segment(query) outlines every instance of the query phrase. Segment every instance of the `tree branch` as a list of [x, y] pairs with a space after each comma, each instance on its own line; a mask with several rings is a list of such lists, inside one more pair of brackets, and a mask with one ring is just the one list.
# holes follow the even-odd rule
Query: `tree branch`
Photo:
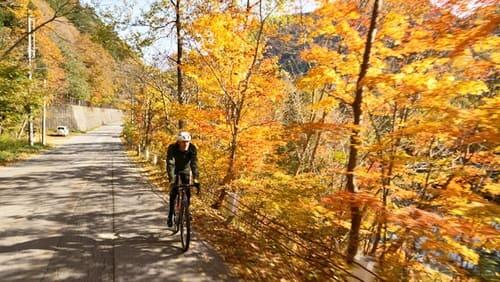
[[29, 35], [34, 33], [43, 27], [61, 17], [63, 17], [72, 13], [76, 11], [76, 8], [74, 7], [64, 12], [63, 13], [65, 7], [70, 3], [70, 1], [66, 1], [55, 11], [53, 16], [39, 25], [29, 32], [26, 32], [19, 38], [5, 51], [4, 51], [0, 57], [0, 61], [6, 59], [9, 54], [29, 36]]

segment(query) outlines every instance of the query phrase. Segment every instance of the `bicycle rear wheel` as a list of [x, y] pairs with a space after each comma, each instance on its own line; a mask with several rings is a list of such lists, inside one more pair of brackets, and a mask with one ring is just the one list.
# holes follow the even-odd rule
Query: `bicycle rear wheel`
[[180, 218], [180, 231], [182, 247], [183, 251], [186, 252], [189, 248], [191, 234], [190, 233], [190, 225], [191, 217], [190, 215], [188, 202], [186, 198], [182, 206], [181, 212], [182, 216]]

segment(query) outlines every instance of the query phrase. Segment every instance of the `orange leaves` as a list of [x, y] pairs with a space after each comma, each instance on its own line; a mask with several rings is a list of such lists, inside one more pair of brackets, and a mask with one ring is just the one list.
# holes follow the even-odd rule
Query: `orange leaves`
[[355, 3], [348, 1], [336, 1], [334, 3], [327, 1], [322, 1], [322, 5], [317, 12], [318, 16], [330, 19], [336, 19], [355, 20], [360, 18], [360, 12], [357, 5]]
[[301, 58], [307, 61], [317, 64], [326, 65], [331, 66], [338, 65], [342, 58], [339, 53], [317, 44], [312, 44], [310, 48], [306, 50], [301, 53]]
[[301, 129], [301, 131], [305, 132], [322, 131], [329, 131], [338, 134], [343, 131], [347, 133], [350, 128], [342, 124], [324, 123], [318, 122], [314, 122], [312, 123], [304, 123], [300, 125], [296, 125], [297, 127]]
[[328, 196], [322, 198], [322, 203], [327, 207], [334, 210], [347, 210], [353, 205], [360, 207], [366, 207], [372, 210], [381, 210], [384, 208], [378, 198], [370, 193], [366, 192], [352, 193], [344, 191], [340, 191], [332, 194]]
[[459, 38], [458, 42], [459, 43], [455, 45], [453, 50], [455, 54], [463, 50], [476, 42], [480, 39], [489, 36], [494, 30], [498, 25], [500, 21], [500, 16], [493, 14], [491, 18], [482, 23], [477, 27], [469, 31], [465, 32], [465, 34]]
[[339, 75], [335, 70], [323, 65], [312, 68], [306, 76], [302, 78], [297, 82], [297, 86], [305, 90], [311, 90], [321, 88], [321, 86], [342, 84], [343, 83], [342, 79]]

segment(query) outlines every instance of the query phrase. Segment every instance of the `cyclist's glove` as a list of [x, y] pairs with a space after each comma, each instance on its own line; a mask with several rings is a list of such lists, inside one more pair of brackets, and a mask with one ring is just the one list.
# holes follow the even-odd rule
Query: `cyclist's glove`
[[195, 179], [193, 184], [197, 189], [197, 195], [199, 195], [201, 186], [198, 180], [196, 179]]

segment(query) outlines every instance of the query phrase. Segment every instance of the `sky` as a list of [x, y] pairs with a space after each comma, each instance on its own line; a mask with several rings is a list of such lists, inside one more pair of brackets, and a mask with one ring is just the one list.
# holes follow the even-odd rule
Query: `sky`
[[[79, 0], [83, 4], [89, 5], [95, 8], [99, 14], [108, 13], [110, 12], [120, 18], [130, 17], [133, 20], [139, 19], [141, 15], [148, 10], [151, 5], [156, 0], [83, 0]], [[167, 50], [168, 54], [172, 52], [174, 42], [171, 40], [164, 39], [159, 41], [144, 50], [144, 61], [149, 64], [154, 64], [154, 55], [163, 50]], [[127, 40], [133, 32], [146, 32], [148, 29], [141, 27], [130, 27], [130, 26], [122, 30], [116, 30], [121, 38]]]
[[[147, 11], [148, 9], [156, 0], [80, 0], [81, 4], [86, 4], [96, 8], [99, 13], [111, 12], [122, 17], [126, 15], [131, 17], [133, 19], [138, 19], [144, 11]], [[144, 61], [149, 64], [162, 68], [162, 66], [158, 64], [156, 57], [157, 54], [166, 52], [170, 54], [176, 51], [175, 38], [167, 38], [159, 40], [149, 47], [144, 50]], [[316, 5], [314, 0], [293, 0], [288, 6], [288, 13], [292, 14], [301, 12], [300, 8], [301, 6], [302, 12], [309, 12], [315, 9]], [[127, 39], [133, 31], [146, 32], [146, 28], [134, 27], [129, 27], [124, 30], [116, 30], [123, 39]]]
[[[109, 12], [111, 11], [113, 15], [118, 15], [118, 17], [128, 16], [133, 19], [138, 19], [143, 12], [147, 11], [151, 4], [158, 0], [80, 0], [81, 3], [95, 7], [98, 13]], [[175, 38], [164, 38], [156, 42], [150, 47], [143, 50], [144, 54], [143, 60], [148, 64], [163, 68], [168, 67], [160, 63], [167, 60], [158, 60], [157, 54], [162, 53], [172, 54], [176, 51]], [[312, 11], [317, 7], [317, 0], [288, 0], [287, 4], [288, 8], [286, 14], [291, 14], [303, 12], [304, 13]], [[458, 3], [467, 4], [460, 10], [457, 6], [453, 7], [452, 12], [459, 17], [466, 17], [473, 13], [482, 3], [489, 3], [488, 6], [499, 0], [464, 0]], [[128, 27], [123, 30], [116, 30], [123, 39], [127, 39], [132, 32], [145, 32], [148, 30], [143, 27]], [[449, 0], [429, 0], [438, 7], [442, 6], [451, 1]], [[247, 0], [239, 0], [243, 5]]]

